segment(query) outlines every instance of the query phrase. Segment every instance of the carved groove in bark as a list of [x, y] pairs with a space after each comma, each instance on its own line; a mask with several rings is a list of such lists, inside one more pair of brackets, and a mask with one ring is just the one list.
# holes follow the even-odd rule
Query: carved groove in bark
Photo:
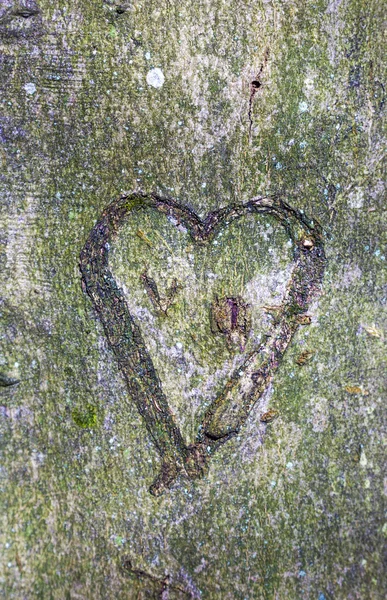
[[[234, 204], [208, 214], [205, 220], [201, 220], [192, 210], [173, 199], [151, 194], [134, 193], [114, 201], [107, 207], [90, 233], [80, 257], [80, 266], [84, 289], [90, 297], [103, 325], [109, 346], [115, 355], [131, 396], [134, 400], [163, 461], [161, 472], [150, 488], [151, 493], [159, 495], [172, 485], [180, 473], [194, 479], [202, 476], [206, 471], [210, 457], [217, 448], [238, 432], [255, 404], [267, 388], [280, 364], [286, 349], [300, 325], [309, 323], [305, 313], [319, 292], [325, 266], [325, 258], [321, 227], [279, 198], [255, 198], [243, 204]], [[146, 347], [140, 329], [131, 315], [123, 294], [109, 269], [108, 258], [110, 245], [126, 218], [133, 212], [149, 207], [166, 215], [173, 217], [186, 226], [194, 244], [208, 244], [220, 229], [247, 214], [270, 214], [285, 227], [294, 245], [294, 267], [281, 305], [276, 312], [273, 324], [267, 334], [267, 341], [247, 355], [243, 364], [232, 376], [207, 410], [200, 426], [196, 441], [193, 445], [186, 445], [162, 389], [161, 383]]]

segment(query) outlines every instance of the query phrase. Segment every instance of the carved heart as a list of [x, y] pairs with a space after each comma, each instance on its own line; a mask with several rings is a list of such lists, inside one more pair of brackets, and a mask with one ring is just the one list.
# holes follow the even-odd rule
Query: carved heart
[[[308, 317], [304, 314], [319, 291], [324, 271], [325, 259], [320, 226], [278, 198], [255, 198], [244, 204], [234, 204], [209, 214], [204, 221], [188, 208], [173, 199], [136, 193], [113, 201], [105, 210], [90, 234], [79, 259], [84, 290], [88, 293], [102, 322], [109, 345], [115, 355], [131, 396], [135, 401], [163, 461], [161, 472], [150, 488], [151, 493], [159, 495], [172, 485], [179, 473], [183, 472], [192, 479], [199, 477], [205, 472], [209, 459], [217, 447], [239, 431], [252, 408], [268, 386], [290, 342], [299, 326], [308, 322]], [[123, 294], [109, 269], [108, 259], [110, 244], [127, 217], [133, 212], [145, 208], [151, 208], [175, 219], [186, 227], [193, 242], [197, 244], [207, 244], [220, 229], [247, 214], [270, 214], [284, 226], [293, 242], [294, 250], [294, 264], [283, 302], [275, 311], [273, 324], [266, 337], [266, 342], [248, 353], [243, 364], [226, 383], [221, 393], [214, 399], [204, 415], [195, 444], [186, 445], [162, 389], [161, 383], [144, 342], [139, 327], [131, 315]], [[233, 298], [227, 303], [218, 302], [215, 320], [221, 330], [220, 314], [228, 310], [234, 325], [237, 321], [237, 310], [242, 310], [243, 304], [239, 298]]]

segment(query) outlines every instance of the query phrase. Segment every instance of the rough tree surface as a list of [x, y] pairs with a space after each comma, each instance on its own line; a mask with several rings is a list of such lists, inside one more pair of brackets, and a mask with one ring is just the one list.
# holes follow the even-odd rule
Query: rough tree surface
[[[147, 0], [119, 3], [112, 0], [0, 0], [0, 83], [1, 291], [0, 416], [2, 440], [1, 477], [1, 599], [60, 599], [368, 600], [386, 598], [386, 365], [385, 212], [386, 8], [381, 0]], [[228, 206], [221, 226], [210, 235], [203, 224], [208, 214]], [[251, 370], [246, 358], [261, 348], [268, 362]], [[144, 198], [144, 203], [121, 219], [129, 204], [121, 198]], [[279, 211], [254, 210], [262, 197]], [[297, 226], [287, 227], [288, 215], [296, 215]], [[228, 393], [236, 403], [222, 404]]]

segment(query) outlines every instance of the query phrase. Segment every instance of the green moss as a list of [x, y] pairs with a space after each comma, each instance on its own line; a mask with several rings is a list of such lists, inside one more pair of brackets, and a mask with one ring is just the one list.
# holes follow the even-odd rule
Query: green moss
[[96, 427], [98, 423], [97, 411], [97, 407], [91, 404], [87, 404], [86, 406], [81, 409], [74, 409], [71, 414], [74, 422], [80, 427], [84, 429], [91, 429]]

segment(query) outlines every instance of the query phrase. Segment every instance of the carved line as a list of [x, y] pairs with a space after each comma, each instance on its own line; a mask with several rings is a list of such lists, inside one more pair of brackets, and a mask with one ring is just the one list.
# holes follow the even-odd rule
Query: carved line
[[[203, 222], [192, 210], [173, 199], [151, 194], [136, 193], [116, 199], [106, 209], [91, 231], [80, 256], [80, 265], [83, 287], [91, 299], [101, 321], [110, 347], [115, 355], [131, 395], [163, 460], [161, 471], [150, 488], [152, 494], [159, 495], [172, 485], [180, 472], [193, 479], [203, 476], [206, 471], [210, 457], [216, 449], [239, 431], [254, 405], [269, 385], [292, 338], [300, 325], [308, 321], [303, 314], [319, 293], [325, 265], [325, 257], [320, 226], [279, 198], [255, 198], [244, 204], [234, 204], [210, 213]], [[128, 306], [109, 268], [108, 259], [110, 245], [127, 217], [133, 212], [146, 208], [151, 208], [183, 222], [194, 243], [207, 244], [219, 229], [247, 214], [270, 214], [283, 225], [293, 241], [294, 249], [294, 266], [282, 304], [277, 308], [272, 326], [267, 335], [267, 342], [251, 352], [207, 410], [200, 426], [196, 442], [187, 447], [162, 389], [161, 383], [145, 345], [140, 329], [130, 314]]]

